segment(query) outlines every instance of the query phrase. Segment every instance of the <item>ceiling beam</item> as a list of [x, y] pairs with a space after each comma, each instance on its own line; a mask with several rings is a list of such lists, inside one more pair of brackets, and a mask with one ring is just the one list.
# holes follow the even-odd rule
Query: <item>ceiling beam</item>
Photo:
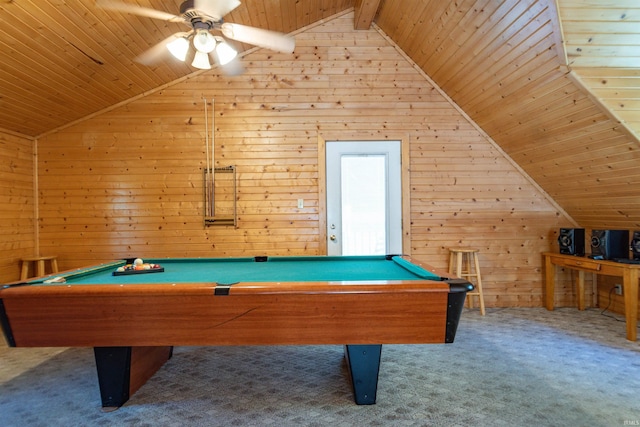
[[369, 29], [377, 12], [381, 0], [355, 0], [355, 7], [354, 28], [357, 30], [365, 30]]

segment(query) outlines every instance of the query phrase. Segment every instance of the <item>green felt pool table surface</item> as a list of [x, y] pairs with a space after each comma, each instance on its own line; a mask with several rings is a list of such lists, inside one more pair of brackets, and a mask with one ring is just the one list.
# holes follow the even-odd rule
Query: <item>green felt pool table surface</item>
[[65, 277], [67, 284], [133, 284], [190, 283], [203, 282], [221, 284], [228, 284], [248, 282], [292, 282], [373, 281], [443, 280], [440, 276], [421, 267], [407, 261], [400, 257], [380, 256], [343, 256], [339, 257], [321, 256], [308, 256], [306, 257], [268, 257], [220, 258], [144, 259], [144, 263], [159, 264], [164, 271], [160, 272], [150, 272], [143, 270], [138, 273], [119, 275], [111, 274], [120, 266], [126, 265], [126, 261], [120, 261], [90, 268], [78, 270], [56, 275]]

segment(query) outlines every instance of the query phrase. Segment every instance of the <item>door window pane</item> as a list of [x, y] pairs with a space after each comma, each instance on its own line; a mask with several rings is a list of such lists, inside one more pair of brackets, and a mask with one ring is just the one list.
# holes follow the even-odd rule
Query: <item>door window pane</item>
[[342, 255], [378, 255], [385, 254], [387, 250], [386, 237], [387, 226], [386, 209], [386, 155], [342, 155], [341, 160], [342, 243]]

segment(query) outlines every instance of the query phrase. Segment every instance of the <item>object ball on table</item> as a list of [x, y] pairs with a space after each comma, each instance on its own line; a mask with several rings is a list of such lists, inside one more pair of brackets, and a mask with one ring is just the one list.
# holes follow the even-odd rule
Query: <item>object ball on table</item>
[[134, 267], [136, 267], [140, 265], [143, 265], [144, 262], [143, 261], [141, 258], [136, 258], [133, 263]]

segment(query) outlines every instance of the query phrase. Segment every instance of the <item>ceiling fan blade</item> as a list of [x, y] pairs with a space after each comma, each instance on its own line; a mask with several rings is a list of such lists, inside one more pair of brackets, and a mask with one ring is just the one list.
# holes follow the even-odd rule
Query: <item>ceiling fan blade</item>
[[240, 60], [236, 57], [231, 61], [224, 65], [217, 64], [218, 66], [226, 76], [238, 76], [244, 73], [245, 69]]
[[114, 0], [96, 0], [96, 5], [101, 8], [111, 10], [128, 13], [151, 18], [174, 22], [185, 22], [182, 17], [165, 12], [126, 3]]
[[210, 17], [215, 21], [219, 21], [242, 3], [238, 0], [194, 0], [193, 4], [193, 8], [204, 13]]
[[153, 65], [171, 57], [171, 54], [167, 48], [167, 44], [179, 37], [183, 37], [189, 33], [177, 33], [166, 38], [139, 55], [133, 59], [138, 63], [149, 66]]
[[261, 47], [280, 52], [287, 53], [292, 53], [295, 48], [295, 41], [293, 37], [277, 32], [238, 24], [228, 23], [221, 24], [221, 30], [224, 35], [231, 39]]

